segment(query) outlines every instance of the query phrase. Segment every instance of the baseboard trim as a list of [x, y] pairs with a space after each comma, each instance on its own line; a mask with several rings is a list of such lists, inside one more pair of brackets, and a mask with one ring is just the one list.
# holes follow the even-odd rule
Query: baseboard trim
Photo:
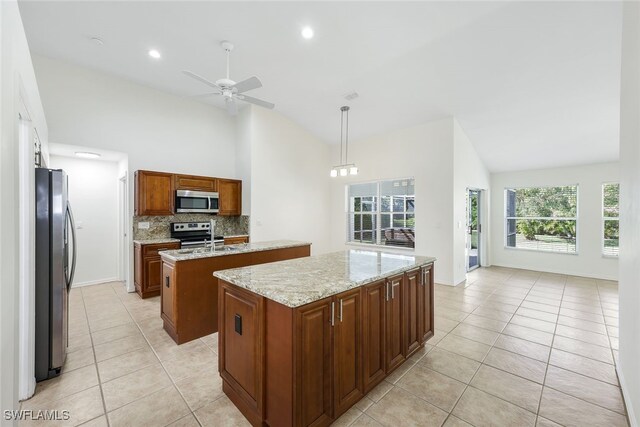
[[115, 277], [114, 278], [110, 278], [100, 279], [82, 282], [74, 283], [72, 284], [72, 288], [88, 286], [101, 284], [110, 282], [121, 281], [119, 278]]
[[[515, 265], [507, 263], [493, 263], [492, 266], [495, 267], [507, 268], [511, 269], [526, 270], [540, 272], [573, 276], [589, 278], [599, 280], [604, 280], [617, 281], [619, 277], [606, 277], [598, 276], [591, 274], [586, 274], [582, 272], [569, 271], [561, 269], [543, 269], [532, 267], [528, 267], [520, 265]], [[487, 267], [486, 265], [481, 267]]]
[[623, 398], [627, 412], [629, 422], [631, 427], [638, 427], [637, 419], [635, 416], [633, 405], [632, 407], [631, 402], [627, 397], [628, 395], [627, 391], [626, 382], [622, 373], [620, 369], [619, 365], [616, 365], [616, 370], [618, 377], [622, 393]]

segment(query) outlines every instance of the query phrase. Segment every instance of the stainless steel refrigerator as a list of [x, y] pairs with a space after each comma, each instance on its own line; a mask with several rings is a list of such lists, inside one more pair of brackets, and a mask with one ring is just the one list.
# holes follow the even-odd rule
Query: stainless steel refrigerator
[[35, 324], [35, 369], [36, 381], [42, 381], [59, 375], [65, 360], [68, 343], [68, 294], [72, 284], [75, 271], [76, 257], [76, 247], [75, 230], [71, 208], [68, 201], [68, 178], [64, 171], [36, 167], [36, 260], [35, 307], [36, 311]]

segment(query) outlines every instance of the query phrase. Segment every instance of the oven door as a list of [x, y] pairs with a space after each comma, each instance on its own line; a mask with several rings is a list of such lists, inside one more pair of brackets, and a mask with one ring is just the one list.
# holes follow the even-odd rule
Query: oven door
[[183, 190], [176, 190], [175, 205], [176, 213], [218, 213], [218, 193]]

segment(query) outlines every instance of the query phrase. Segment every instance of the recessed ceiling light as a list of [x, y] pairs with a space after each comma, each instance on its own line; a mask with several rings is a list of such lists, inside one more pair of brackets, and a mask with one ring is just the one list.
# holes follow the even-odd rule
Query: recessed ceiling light
[[314, 34], [314, 32], [312, 28], [308, 26], [307, 26], [302, 29], [301, 34], [304, 39], [309, 39], [313, 38]]
[[90, 40], [97, 45], [101, 46], [104, 45], [104, 41], [101, 38], [97, 37], [91, 37]]
[[101, 157], [101, 154], [90, 152], [75, 152], [75, 155], [78, 157], [89, 159], [96, 159]]
[[159, 51], [155, 49], [150, 49], [148, 52], [149, 56], [155, 59], [157, 59], [161, 58], [161, 55]]

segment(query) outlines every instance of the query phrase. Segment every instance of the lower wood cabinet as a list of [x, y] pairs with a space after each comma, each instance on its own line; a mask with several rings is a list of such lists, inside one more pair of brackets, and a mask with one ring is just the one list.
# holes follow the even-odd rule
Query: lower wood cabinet
[[295, 308], [288, 307], [221, 280], [219, 288], [219, 368], [223, 381], [223, 390], [254, 426], [328, 426], [345, 412], [424, 344], [433, 334], [433, 292], [432, 265], [418, 269]]
[[180, 249], [180, 242], [170, 242], [172, 243], [150, 244], [146, 244], [134, 243], [134, 282], [136, 291], [141, 298], [146, 298], [160, 295], [163, 277], [162, 270], [162, 262], [159, 253], [161, 250]]

